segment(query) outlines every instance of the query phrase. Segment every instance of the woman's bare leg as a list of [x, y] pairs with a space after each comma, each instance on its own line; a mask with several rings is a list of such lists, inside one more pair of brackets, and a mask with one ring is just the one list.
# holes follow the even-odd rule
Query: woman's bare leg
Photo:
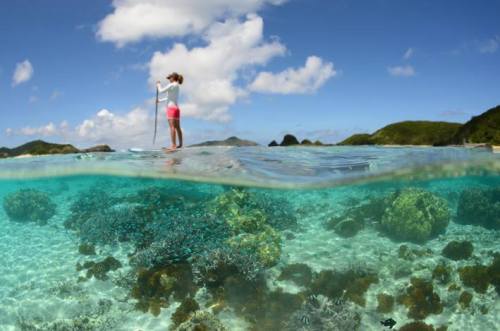
[[169, 124], [171, 141], [171, 149], [175, 149], [176, 147], [176, 132], [175, 121], [177, 120], [171, 119], [168, 120]]
[[182, 131], [180, 125], [180, 121], [181, 120], [178, 119], [174, 120], [174, 124], [175, 130], [179, 139], [179, 145], [176, 147], [181, 148], [183, 145], [183, 138]]

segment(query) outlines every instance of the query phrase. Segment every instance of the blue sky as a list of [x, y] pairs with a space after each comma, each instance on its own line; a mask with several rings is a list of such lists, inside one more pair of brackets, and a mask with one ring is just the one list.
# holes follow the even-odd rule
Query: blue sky
[[[420, 119], [462, 122], [500, 103], [500, 1], [488, 0], [481, 1], [335, 0], [240, 0], [236, 6], [232, 0], [175, 1], [171, 0], [122, 0], [113, 2], [92, 0], [61, 0], [39, 1], [3, 1], [0, 13], [0, 145], [13, 146], [37, 138], [57, 142], [70, 142], [82, 147], [106, 142], [115, 147], [150, 146], [152, 133], [154, 82], [174, 70], [185, 74], [186, 81], [181, 92], [182, 125], [189, 143], [235, 135], [265, 143], [290, 131], [299, 137], [336, 142], [355, 132], [371, 132], [391, 122]], [[167, 144], [166, 124], [161, 110], [160, 140]]]

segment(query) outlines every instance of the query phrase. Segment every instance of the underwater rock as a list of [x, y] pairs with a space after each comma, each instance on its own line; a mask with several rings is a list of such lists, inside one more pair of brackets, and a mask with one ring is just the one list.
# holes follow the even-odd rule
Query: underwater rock
[[89, 279], [93, 277], [99, 280], [103, 280], [103, 281], [108, 279], [107, 273], [118, 269], [122, 267], [122, 264], [112, 256], [110, 256], [99, 262], [95, 262], [91, 261], [85, 262], [83, 265], [77, 264], [77, 271], [84, 270], [82, 269], [87, 269], [86, 278]]
[[137, 274], [137, 280], [131, 292], [132, 297], [138, 300], [136, 304], [137, 309], [144, 312], [151, 312], [154, 316], [158, 316], [163, 308], [168, 307], [168, 300], [171, 295], [177, 300], [184, 300], [187, 296], [192, 297], [196, 293], [197, 288], [193, 281], [192, 271], [190, 265], [185, 263], [160, 268], [146, 269], [139, 270]]
[[456, 218], [456, 222], [463, 224], [467, 224], [480, 225], [489, 229], [500, 229], [500, 188], [484, 189], [472, 188], [462, 191], [459, 198]]
[[471, 302], [473, 298], [472, 294], [466, 291], [465, 291], [461, 293], [461, 294], [458, 301], [462, 309], [465, 309], [469, 307]]
[[361, 322], [361, 317], [350, 304], [340, 299], [335, 303], [325, 296], [322, 295], [312, 296], [306, 300], [300, 309], [296, 312], [285, 322], [284, 331], [321, 331], [325, 330], [332, 331], [342, 331], [346, 330], [353, 331], [359, 330]]
[[424, 319], [431, 314], [440, 314], [443, 310], [440, 298], [434, 291], [432, 283], [418, 278], [411, 278], [411, 285], [406, 290], [406, 292], [398, 297], [398, 303], [405, 305], [408, 309], [408, 317], [415, 319]]
[[432, 279], [436, 280], [438, 283], [443, 284], [447, 284], [451, 279], [451, 268], [450, 268], [446, 265], [442, 264], [438, 264], [434, 269], [432, 273]]
[[84, 244], [80, 244], [78, 248], [79, 253], [83, 255], [96, 255], [95, 246], [91, 244], [82, 243]]
[[34, 189], [21, 189], [21, 190], [8, 194], [3, 201], [3, 207], [10, 220], [17, 222], [34, 222], [44, 226], [50, 218], [55, 214], [56, 206], [52, 201], [47, 193]]
[[390, 295], [383, 293], [379, 293], [377, 296], [377, 300], [378, 304], [377, 308], [377, 312], [382, 313], [389, 313], [393, 311], [394, 303], [394, 297]]
[[225, 331], [227, 330], [217, 317], [210, 313], [206, 311], [197, 311], [191, 315], [190, 319], [184, 322], [175, 329], [175, 331]]
[[376, 273], [369, 271], [349, 269], [349, 270], [342, 272], [338, 272], [331, 270], [324, 270], [315, 276], [311, 286], [311, 290], [312, 294], [321, 294], [333, 299], [340, 297], [344, 295], [345, 299], [364, 307], [365, 303], [364, 295], [371, 284], [378, 283], [378, 277]]
[[278, 280], [282, 281], [285, 280], [291, 281], [300, 286], [306, 287], [310, 286], [312, 279], [312, 272], [311, 268], [307, 265], [302, 263], [298, 263], [294, 264], [290, 264], [285, 266], [282, 270]]
[[177, 309], [172, 315], [171, 319], [175, 326], [177, 326], [184, 322], [188, 320], [191, 315], [191, 314], [200, 309], [200, 307], [198, 303], [194, 299], [190, 298], [187, 298], [183, 300], [181, 304]]
[[472, 254], [473, 250], [473, 244], [469, 241], [451, 241], [444, 247], [442, 251], [442, 255], [448, 258], [456, 261], [459, 260], [465, 260], [469, 258]]
[[396, 193], [393, 201], [386, 209], [382, 218], [381, 227], [383, 232], [388, 236], [396, 240], [405, 240], [417, 243], [422, 243], [436, 236], [445, 230], [450, 220], [451, 216], [446, 200], [424, 190], [415, 188], [408, 188]]

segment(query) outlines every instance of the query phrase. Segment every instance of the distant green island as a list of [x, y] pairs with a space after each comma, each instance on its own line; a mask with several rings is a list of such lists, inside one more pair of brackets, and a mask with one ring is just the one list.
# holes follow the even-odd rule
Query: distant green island
[[40, 140], [35, 140], [22, 145], [11, 149], [4, 147], [0, 147], [0, 158], [13, 157], [24, 155], [39, 155], [62, 154], [80, 153], [101, 152], [114, 152], [108, 145], [98, 145], [90, 148], [84, 149], [79, 149], [70, 144], [58, 144], [50, 143]]
[[466, 124], [457, 123], [426, 121], [407, 121], [391, 124], [384, 127], [371, 134], [364, 133], [360, 134], [356, 134], [339, 143], [338, 145], [429, 145], [434, 146], [461, 145], [465, 143], [476, 144], [500, 145], [500, 105], [487, 111], [480, 115], [472, 117]]
[[255, 146], [259, 145], [257, 143], [252, 141], [240, 139], [240, 138], [233, 136], [223, 140], [218, 140], [208, 141], [196, 144], [189, 146], [190, 147], [200, 147], [221, 146], [233, 146], [238, 147]]

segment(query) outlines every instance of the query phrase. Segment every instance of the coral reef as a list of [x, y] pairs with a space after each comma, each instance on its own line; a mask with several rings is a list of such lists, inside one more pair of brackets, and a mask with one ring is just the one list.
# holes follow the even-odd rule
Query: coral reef
[[305, 301], [300, 310], [294, 313], [285, 324], [284, 331], [321, 331], [325, 330], [334, 331], [340, 331], [347, 330], [354, 331], [360, 328], [361, 319], [358, 313], [347, 303], [340, 298], [335, 303], [328, 298], [322, 295], [311, 296]]
[[462, 309], [465, 309], [469, 307], [471, 302], [473, 298], [473, 295], [470, 293], [466, 291], [465, 291], [461, 293], [461, 294], [458, 301]]
[[418, 278], [411, 278], [411, 285], [407, 287], [406, 292], [398, 297], [398, 303], [403, 304], [408, 308], [408, 317], [415, 319], [424, 319], [431, 314], [440, 314], [443, 309], [440, 298], [434, 291], [432, 283]]
[[500, 188], [496, 188], [488, 189], [472, 188], [462, 191], [459, 198], [456, 218], [456, 222], [463, 224], [469, 224], [480, 225], [489, 229], [500, 229]]
[[159, 315], [161, 308], [168, 307], [168, 300], [171, 295], [177, 300], [184, 300], [187, 296], [192, 297], [196, 292], [197, 288], [193, 281], [192, 271], [190, 265], [186, 263], [182, 263], [162, 268], [142, 269], [138, 271], [136, 284], [133, 287], [131, 293], [132, 297], [138, 300], [136, 308], [144, 312], [150, 312], [155, 316]]
[[472, 254], [473, 250], [473, 244], [469, 241], [451, 241], [444, 247], [442, 251], [442, 255], [448, 258], [456, 261], [459, 260], [465, 260], [469, 258]]
[[93, 277], [100, 280], [107, 280], [108, 278], [107, 274], [109, 271], [113, 271], [118, 269], [122, 267], [122, 264], [112, 256], [110, 256], [99, 262], [95, 262], [91, 261], [85, 262], [83, 265], [77, 264], [77, 271], [84, 270], [82, 269], [87, 269], [86, 278], [89, 279]]
[[394, 303], [394, 297], [390, 295], [383, 293], [379, 293], [377, 296], [378, 305], [377, 308], [377, 312], [382, 313], [389, 313], [393, 311]]
[[355, 236], [358, 232], [364, 228], [364, 222], [358, 218], [357, 220], [351, 217], [345, 217], [341, 216], [339, 217], [334, 217], [329, 220], [325, 225], [326, 229], [330, 230], [334, 230], [338, 235], [344, 238], [349, 238]]
[[415, 188], [406, 188], [394, 194], [395, 198], [386, 209], [382, 218], [381, 224], [381, 228], [384, 233], [395, 240], [404, 240], [418, 243], [422, 243], [443, 232], [446, 228], [450, 220], [451, 216], [446, 200], [424, 190]]
[[223, 247], [203, 252], [192, 259], [192, 265], [194, 278], [197, 283], [205, 284], [212, 287], [221, 286], [226, 278], [235, 274], [240, 276], [249, 281], [254, 281], [265, 268], [255, 256], [231, 249], [228, 247]]
[[94, 245], [90, 244], [82, 243], [84, 244], [80, 244], [78, 248], [79, 253], [83, 255], [94, 255], [96, 254]]
[[227, 330], [221, 322], [212, 314], [206, 311], [197, 311], [191, 315], [191, 317], [176, 328], [175, 331], [225, 331]]
[[181, 304], [174, 313], [171, 318], [175, 326], [177, 326], [184, 322], [188, 320], [191, 314], [200, 309], [200, 307], [198, 303], [192, 298], [185, 298], [182, 302]]
[[432, 278], [441, 284], [448, 284], [451, 279], [451, 271], [452, 271], [447, 265], [443, 264], [438, 264], [433, 270], [432, 274]]
[[311, 269], [308, 265], [300, 263], [290, 264], [285, 266], [282, 270], [278, 280], [287, 280], [291, 281], [300, 286], [309, 287], [311, 283], [313, 274]]
[[399, 331], [446, 331], [447, 327], [446, 326], [442, 326], [436, 329], [431, 325], [429, 325], [421, 321], [416, 321], [406, 324], [399, 329]]
[[70, 216], [65, 220], [64, 225], [67, 229], [77, 230], [80, 228], [81, 224], [87, 221], [90, 217], [107, 209], [117, 203], [117, 199], [112, 197], [102, 190], [93, 188], [91, 189], [80, 192], [70, 207]]
[[406, 245], [401, 245], [398, 250], [398, 257], [405, 260], [410, 261], [412, 261], [419, 257], [427, 256], [431, 256], [433, 253], [431, 249], [427, 248], [421, 248], [423, 249], [415, 248], [411, 248]]
[[22, 189], [20, 190], [9, 194], [4, 198], [3, 207], [7, 215], [12, 221], [21, 222], [34, 222], [44, 226], [50, 218], [56, 213], [56, 205], [53, 203], [48, 194], [35, 189]]
[[263, 266], [270, 267], [277, 263], [281, 254], [281, 238], [280, 234], [268, 225], [264, 225], [260, 232], [255, 234], [251, 233], [244, 233], [231, 237], [227, 242], [230, 247], [236, 250], [242, 251], [256, 256]]
[[349, 300], [361, 306], [365, 306], [365, 300], [364, 295], [371, 284], [378, 283], [378, 278], [377, 274], [371, 271], [350, 269], [343, 272], [338, 272], [331, 270], [324, 270], [315, 276], [311, 286], [311, 292], [314, 294], [321, 294], [333, 299], [340, 297], [345, 294], [345, 300]]
[[486, 293], [489, 286], [491, 280], [492, 280], [489, 268], [487, 266], [479, 265], [472, 266], [466, 266], [458, 269], [459, 276], [462, 282], [465, 286], [472, 287], [476, 292], [481, 293]]

